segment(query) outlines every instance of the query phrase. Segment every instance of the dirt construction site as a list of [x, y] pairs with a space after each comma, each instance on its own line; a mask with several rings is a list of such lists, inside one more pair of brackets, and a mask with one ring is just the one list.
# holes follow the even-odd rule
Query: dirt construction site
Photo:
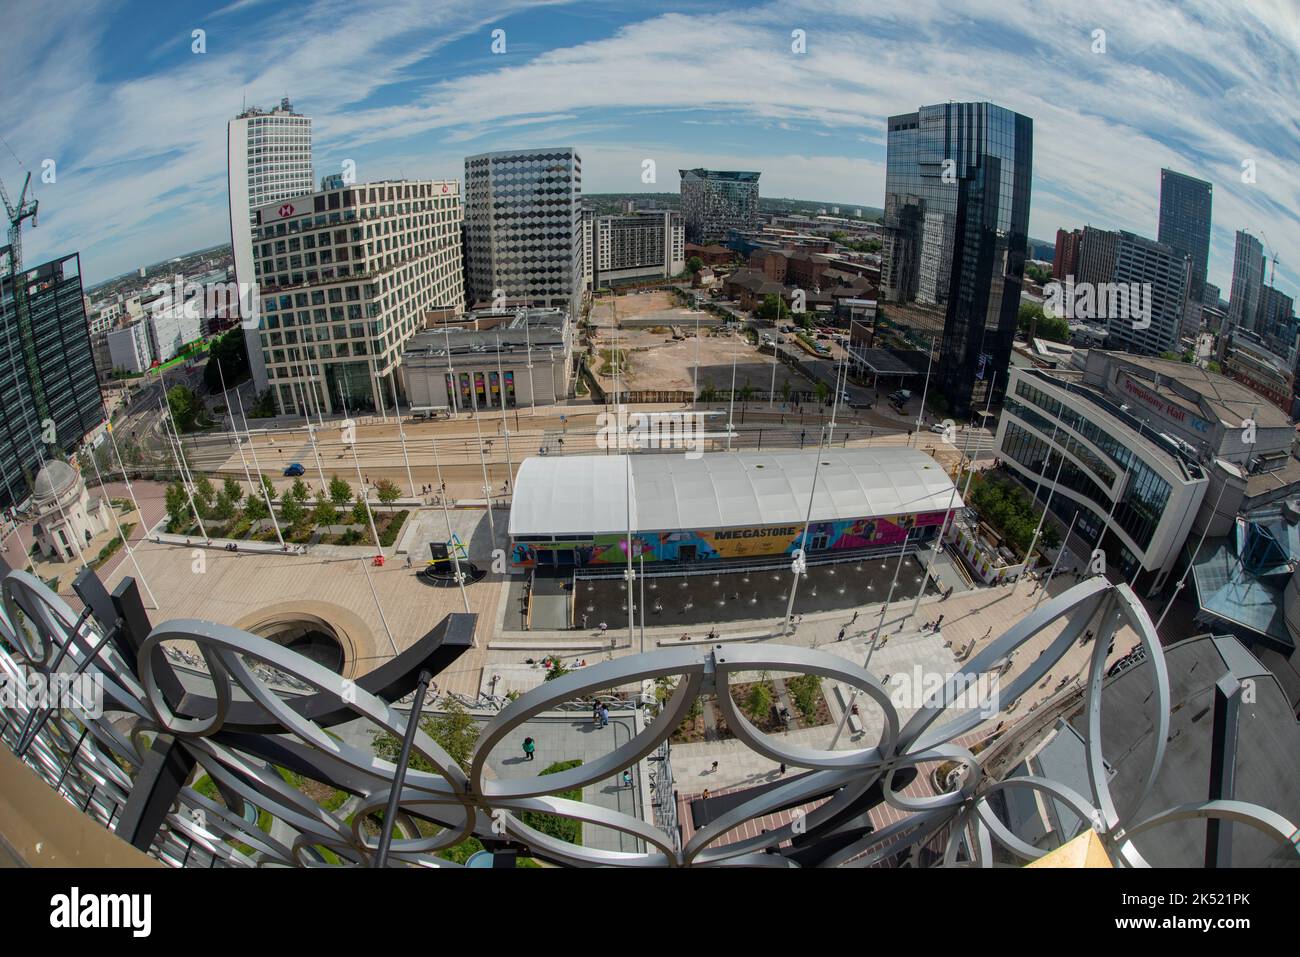
[[[613, 388], [616, 358], [623, 364], [617, 369], [622, 389], [635, 392], [646, 390], [691, 392], [695, 387], [698, 366], [698, 388], [731, 389], [733, 360], [735, 362], [735, 387], [742, 390], [746, 385], [766, 393], [773, 385], [773, 367], [781, 365], [773, 356], [761, 354], [743, 335], [730, 333], [700, 324], [697, 337], [696, 318], [712, 318], [680, 306], [669, 293], [658, 290], [598, 301], [592, 308], [591, 319], [596, 328], [592, 336], [593, 355], [592, 366], [602, 387]], [[787, 379], [793, 391], [812, 388], [805, 378], [781, 366], [776, 371], [775, 389], [779, 392]], [[619, 328], [616, 323], [632, 318], [662, 319], [662, 325]]]

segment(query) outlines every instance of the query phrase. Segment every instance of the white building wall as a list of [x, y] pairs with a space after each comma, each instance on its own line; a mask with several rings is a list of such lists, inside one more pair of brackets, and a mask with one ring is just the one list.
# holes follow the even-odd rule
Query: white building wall
[[[261, 205], [310, 193], [314, 190], [311, 139], [311, 118], [293, 114], [286, 98], [279, 108], [268, 113], [248, 111], [228, 123], [228, 185], [230, 222], [235, 278], [238, 283], [253, 283], [255, 279], [251, 232], [253, 212]], [[269, 385], [260, 345], [258, 325], [260, 314], [258, 296], [245, 297], [254, 312], [242, 322], [255, 389], [262, 392]]]

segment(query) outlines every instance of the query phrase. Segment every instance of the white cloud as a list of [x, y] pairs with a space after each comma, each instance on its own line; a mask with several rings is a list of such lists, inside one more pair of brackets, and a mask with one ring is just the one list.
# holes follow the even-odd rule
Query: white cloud
[[[305, 14], [245, 1], [212, 14], [207, 56], [116, 86], [100, 76], [103, 11], [45, 14], [19, 23], [0, 51], [25, 80], [5, 88], [37, 86], [42, 109], [23, 112], [5, 135], [30, 165], [38, 154], [63, 156], [59, 186], [42, 188], [44, 223], [28, 240], [30, 250], [83, 249], [89, 275], [101, 276], [208, 242], [225, 222], [224, 129], [246, 89], [263, 99], [286, 93], [315, 118], [318, 167], [323, 171], [347, 155], [371, 175], [460, 175], [464, 153], [543, 142], [573, 142], [584, 149], [588, 190], [640, 189], [640, 158], [661, 155], [659, 189], [676, 166], [719, 165], [763, 170], [763, 193], [881, 206], [884, 118], [933, 101], [988, 98], [1035, 120], [1035, 160], [1031, 233], [1049, 240], [1057, 226], [1090, 222], [1154, 235], [1161, 165], [1207, 178], [1215, 184], [1211, 280], [1226, 286], [1235, 228], [1262, 230], [1279, 249], [1279, 275], [1294, 289], [1300, 268], [1295, 104], [1300, 97], [1300, 8], [1290, 0], [1254, 0], [1244, 9], [1198, 0], [1178, 5], [1152, 0], [1104, 0], [1086, 5], [1059, 0], [911, 0], [866, 4], [853, 0], [789, 0], [744, 10], [645, 15], [602, 38], [563, 45], [565, 18], [577, 12], [557, 8], [545, 36], [510, 34], [513, 49], [547, 48], [542, 53], [476, 59], [447, 79], [416, 83], [412, 78], [462, 37], [508, 19], [522, 4], [486, 13], [469, 0], [442, 3], [323, 0]], [[247, 10], [264, 15], [264, 28], [236, 44], [220, 30], [221, 14]], [[179, 194], [193, 213], [189, 231], [164, 223]], [[790, 53], [790, 30], [807, 32], [807, 54]], [[1240, 182], [1240, 162], [1255, 159], [1258, 183]], [[1092, 53], [1092, 29], [1106, 29], [1107, 53]]]

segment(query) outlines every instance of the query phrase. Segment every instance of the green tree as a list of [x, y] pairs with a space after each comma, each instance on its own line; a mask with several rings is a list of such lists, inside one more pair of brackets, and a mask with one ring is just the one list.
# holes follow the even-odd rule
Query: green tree
[[232, 503], [237, 503], [243, 498], [243, 489], [236, 480], [230, 477], [226, 477], [223, 482], [223, 490]]
[[304, 481], [300, 478], [296, 478], [290, 490], [289, 495], [301, 503], [306, 501], [310, 494], [310, 491]]
[[1041, 306], [1036, 303], [1025, 302], [1021, 304], [1018, 311], [1018, 328], [1026, 334], [1027, 338], [1042, 338], [1057, 342], [1068, 343], [1070, 338], [1068, 322], [1063, 318], [1046, 314]]
[[392, 504], [401, 496], [401, 490], [390, 480], [385, 478], [379, 480], [376, 485], [377, 496], [380, 502], [391, 509]]
[[362, 496], [358, 495], [351, 514], [353, 523], [358, 524], [367, 525], [370, 520], [370, 509], [367, 502]]
[[261, 474], [260, 479], [262, 486], [266, 493], [266, 497], [273, 501], [277, 498], [275, 486], [269, 476]]
[[263, 497], [250, 495], [245, 503], [244, 510], [245, 517], [252, 521], [256, 521], [267, 518], [269, 513]]
[[[441, 713], [427, 715], [421, 722], [421, 729], [435, 741], [462, 770], [468, 771], [479, 735], [479, 724], [455, 698], [448, 698]], [[392, 734], [380, 733], [374, 737], [374, 750], [377, 756], [384, 760], [395, 763], [399, 759], [402, 741]], [[423, 755], [413, 749], [410, 758], [410, 768], [428, 773], [437, 773], [435, 766]]]
[[760, 318], [771, 321], [779, 321], [789, 316], [790, 312], [780, 295], [772, 292], [764, 296], [763, 303], [759, 306], [758, 314]]
[[338, 523], [339, 514], [336, 506], [330, 500], [321, 500], [315, 506], [312, 513], [312, 518], [316, 525], [321, 526], [330, 526]]
[[192, 390], [182, 385], [177, 385], [168, 390], [167, 395], [168, 404], [178, 429], [184, 433], [195, 431], [205, 426], [204, 420], [206, 413], [203, 404]]
[[250, 372], [244, 336], [242, 329], [232, 329], [212, 341], [208, 354], [208, 359], [204, 371], [204, 381], [207, 391], [214, 395], [222, 390], [222, 379], [228, 389], [247, 378]]
[[790, 383], [788, 379], [783, 379], [780, 390], [783, 402], [788, 403], [791, 397], [792, 391]]
[[814, 391], [819, 403], [825, 403], [830, 393], [830, 389], [824, 381], [818, 380], [814, 387]]
[[183, 486], [179, 481], [175, 481], [167, 487], [165, 494], [165, 508], [172, 527], [179, 527], [183, 522], [189, 506], [188, 496]]
[[745, 708], [751, 718], [757, 721], [765, 720], [769, 714], [772, 703], [772, 692], [765, 673], [763, 673], [758, 681], [753, 684], [746, 695]]
[[223, 489], [217, 496], [215, 501], [214, 510], [215, 516], [227, 524], [233, 521], [237, 514], [238, 510], [235, 503], [231, 498], [226, 489]]
[[205, 476], [201, 475], [195, 483], [194, 490], [195, 497], [204, 510], [210, 510], [216, 495], [215, 490], [210, 480]]
[[307, 516], [307, 510], [300, 500], [289, 494], [281, 501], [280, 512], [282, 520], [291, 528], [297, 529]]
[[743, 409], [752, 398], [755, 390], [753, 386], [747, 383], [739, 389], [739, 396], [742, 402], [742, 407]]
[[696, 274], [703, 268], [704, 264], [703, 260], [698, 256], [691, 256], [687, 262], [687, 271], [692, 275]]
[[330, 499], [335, 506], [340, 507], [347, 505], [354, 497], [349, 483], [336, 475], [330, 478], [328, 494]]

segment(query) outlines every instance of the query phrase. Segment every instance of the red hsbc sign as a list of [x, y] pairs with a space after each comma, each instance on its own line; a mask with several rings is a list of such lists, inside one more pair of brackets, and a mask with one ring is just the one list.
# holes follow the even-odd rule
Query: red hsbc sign
[[274, 203], [259, 207], [260, 221], [264, 223], [290, 218], [302, 214], [309, 214], [313, 208], [310, 196], [292, 200], [281, 200]]

